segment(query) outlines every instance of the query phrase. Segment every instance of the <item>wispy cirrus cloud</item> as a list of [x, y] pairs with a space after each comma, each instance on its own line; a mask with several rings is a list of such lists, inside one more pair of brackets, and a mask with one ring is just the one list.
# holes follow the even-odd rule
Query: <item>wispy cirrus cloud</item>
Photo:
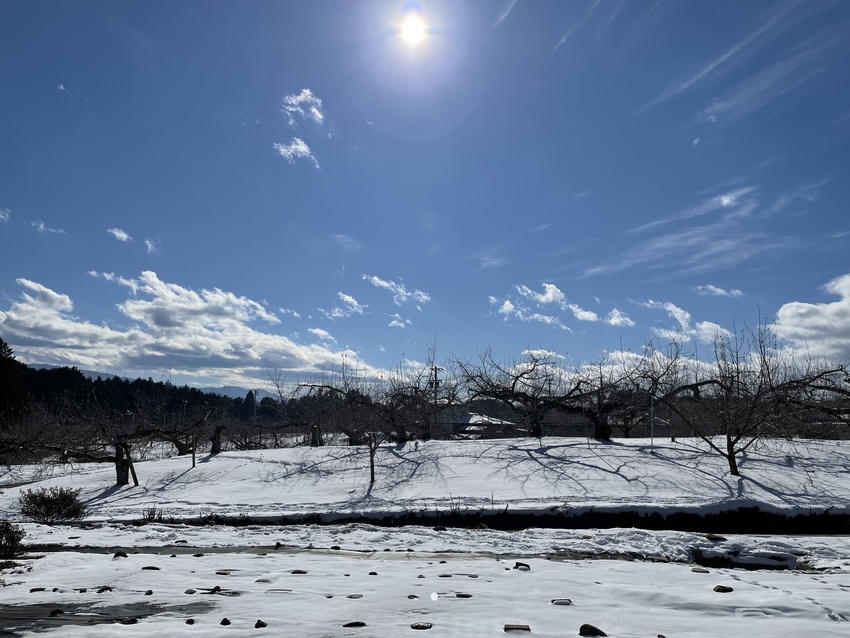
[[349, 251], [357, 251], [363, 249], [363, 243], [348, 235], [344, 234], [335, 234], [331, 236], [331, 240], [338, 246], [343, 249]]
[[106, 232], [113, 235], [117, 240], [121, 242], [125, 242], [132, 241], [132, 237], [125, 231], [119, 228], [115, 227], [116, 228], [109, 228]]
[[310, 148], [302, 139], [295, 137], [288, 144], [274, 143], [273, 147], [275, 151], [291, 164], [294, 164], [297, 159], [305, 159], [313, 164], [316, 169], [320, 169], [320, 166], [316, 158], [314, 157]]
[[593, 17], [599, 5], [601, 0], [592, 0], [582, 17], [580, 18], [569, 27], [562, 36], [554, 49], [556, 51], [564, 44], [589, 20]]
[[108, 281], [120, 284], [130, 289], [135, 296], [139, 290], [139, 282], [134, 279], [127, 279], [125, 278], [110, 272], [109, 273], [105, 272], [89, 271], [89, 275], [96, 278], [101, 278]]
[[159, 243], [149, 239], [144, 240], [146, 251], [149, 255], [150, 254], [158, 252], [158, 247]]
[[0, 208], [0, 222], [8, 222], [11, 217], [11, 212], [9, 209], [5, 208]]
[[490, 247], [485, 247], [480, 250], [469, 258], [478, 261], [478, 270], [505, 265], [510, 262], [508, 259], [498, 255], [497, 249]]
[[796, 53], [743, 80], [713, 100], [710, 105], [697, 115], [697, 121], [709, 121], [732, 123], [742, 120], [771, 105], [780, 98], [793, 91], [821, 73], [827, 70], [842, 39], [840, 35], [826, 40], [822, 36], [814, 39], [798, 49]]
[[653, 236], [645, 240], [617, 248], [615, 254], [598, 264], [585, 268], [583, 276], [594, 276], [610, 274], [641, 266], [650, 269], [668, 269], [671, 273], [688, 274], [707, 272], [733, 267], [761, 253], [793, 248], [801, 242], [797, 236], [771, 234], [771, 229], [754, 215], [761, 205], [754, 195], [756, 186], [747, 186], [712, 197], [682, 211], [630, 230], [630, 235], [660, 226], [699, 218], [713, 212], [718, 214], [715, 221]]
[[638, 114], [644, 113], [666, 101], [710, 79], [717, 79], [774, 39], [795, 23], [783, 20], [802, 3], [795, 1], [786, 1], [774, 13], [766, 18], [750, 33], [730, 47], [720, 55], [698, 69], [676, 80], [654, 98], [639, 109]]
[[429, 294], [417, 289], [410, 291], [401, 283], [382, 279], [376, 276], [372, 276], [363, 274], [362, 279], [369, 282], [374, 286], [388, 291], [392, 294], [394, 303], [399, 306], [409, 301], [414, 301], [418, 304], [423, 304], [427, 303], [432, 299]]
[[303, 88], [300, 93], [286, 94], [282, 100], [282, 112], [286, 113], [288, 117], [288, 124], [293, 127], [297, 126], [297, 121], [294, 116], [298, 116], [303, 120], [310, 120], [320, 125], [324, 123], [325, 117], [323, 111], [322, 100], [315, 95], [309, 88]]
[[509, 15], [517, 3], [518, 0], [505, 0], [504, 4], [497, 17], [493, 25], [494, 29], [498, 27]]
[[50, 227], [41, 220], [38, 220], [31, 223], [31, 225], [40, 233], [47, 233], [64, 234], [68, 234], [65, 230], [57, 228]]
[[726, 289], [709, 284], [703, 285], [696, 286], [693, 290], [700, 295], [709, 296], [734, 297], [742, 297], [745, 293], [738, 289]]
[[768, 215], [772, 215], [783, 210], [797, 202], [801, 202], [805, 204], [812, 203], [820, 198], [823, 189], [828, 183], [829, 179], [824, 179], [817, 182], [803, 185], [791, 193], [782, 195], [770, 206], [764, 211]]
[[756, 190], [759, 186], [753, 185], [732, 190], [712, 197], [696, 205], [679, 212], [642, 225], [631, 229], [630, 232], [639, 232], [674, 222], [700, 217], [715, 211], [733, 209], [741, 204], [743, 198]]

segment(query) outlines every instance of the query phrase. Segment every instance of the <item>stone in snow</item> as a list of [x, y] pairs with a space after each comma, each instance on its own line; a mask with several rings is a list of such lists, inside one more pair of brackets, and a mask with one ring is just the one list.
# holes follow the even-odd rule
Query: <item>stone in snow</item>
[[579, 630], [579, 635], [584, 636], [599, 636], [604, 637], [608, 635], [596, 626], [589, 624], [582, 624]]

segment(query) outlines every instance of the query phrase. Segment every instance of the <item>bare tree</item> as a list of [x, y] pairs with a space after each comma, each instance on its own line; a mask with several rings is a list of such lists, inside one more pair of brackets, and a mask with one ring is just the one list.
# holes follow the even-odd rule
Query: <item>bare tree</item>
[[666, 353], [659, 353], [652, 344], [648, 348], [652, 364], [644, 372], [658, 393], [658, 399], [696, 436], [727, 461], [730, 474], [740, 476], [739, 457], [764, 437], [791, 436], [816, 414], [830, 411], [825, 397], [836, 392], [843, 368], [811, 359], [801, 363], [790, 353], [779, 348], [768, 326], [760, 324], [756, 331], [744, 330], [737, 334], [720, 336], [715, 340], [709, 361], [701, 360], [696, 350], [685, 354], [679, 342], [673, 342]]

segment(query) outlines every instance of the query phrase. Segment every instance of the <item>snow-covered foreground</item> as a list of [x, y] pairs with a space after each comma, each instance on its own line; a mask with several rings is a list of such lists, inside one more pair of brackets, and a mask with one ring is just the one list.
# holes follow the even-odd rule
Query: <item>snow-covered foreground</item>
[[[850, 511], [850, 447], [833, 442], [771, 445], [749, 455], [742, 464], [743, 478], [727, 477], [722, 459], [708, 455], [691, 441], [658, 445], [650, 455], [647, 440], [602, 444], [581, 440], [546, 439], [542, 441], [518, 440], [457, 443], [433, 442], [381, 449], [377, 484], [370, 490], [365, 452], [347, 448], [268, 450], [203, 457], [194, 469], [186, 457], [137, 464], [141, 486], [115, 488], [109, 467], [56, 468], [34, 485], [78, 486], [93, 515], [88, 526], [46, 526], [24, 523], [34, 553], [0, 575], [0, 635], [24, 635], [46, 630], [61, 636], [221, 636], [278, 635], [312, 637], [351, 636], [503, 636], [507, 625], [529, 626], [506, 635], [572, 636], [587, 622], [616, 637], [745, 635], [749, 637], [850, 636], [850, 538], [726, 535], [725, 539], [694, 533], [629, 529], [589, 530], [528, 529], [519, 531], [420, 527], [388, 528], [362, 524], [223, 527], [157, 523], [141, 526], [125, 524], [153, 507], [166, 516], [191, 518], [207, 513], [274, 517], [289, 513], [392, 512], [426, 509], [473, 511], [510, 507], [542, 512], [551, 506], [707, 512], [747, 505], [787, 512]], [[698, 553], [777, 563], [793, 568], [782, 572], [698, 567], [691, 561]], [[0, 518], [20, 519], [15, 499], [30, 486], [6, 488], [0, 500]], [[8, 468], [2, 482], [28, 479], [27, 468]]]
[[[415, 442], [402, 446], [383, 446], [378, 453], [378, 477], [373, 487], [368, 482], [368, 456], [362, 447], [295, 448], [228, 453], [200, 457], [194, 469], [188, 456], [137, 463], [140, 487], [114, 487], [114, 472], [109, 465], [50, 467], [51, 476], [41, 473], [38, 485], [78, 486], [94, 520], [137, 519], [148, 509], [158, 508], [164, 516], [185, 519], [211, 513], [265, 517], [319, 514], [332, 521], [335, 515], [365, 514], [377, 516], [395, 513], [440, 511], [475, 512], [499, 511], [524, 512], [638, 511], [706, 513], [758, 505], [762, 511], [802, 514], [830, 509], [832, 513], [850, 513], [850, 443], [833, 441], [766, 441], [753, 449], [740, 461], [742, 477], [729, 476], [725, 461], [692, 438], [673, 443], [637, 439], [603, 443], [585, 439], [520, 439], [454, 442], [440, 441]], [[8, 488], [0, 499], [0, 518], [18, 518], [16, 500], [24, 488]], [[9, 468], [0, 483], [28, 480], [24, 469]]]

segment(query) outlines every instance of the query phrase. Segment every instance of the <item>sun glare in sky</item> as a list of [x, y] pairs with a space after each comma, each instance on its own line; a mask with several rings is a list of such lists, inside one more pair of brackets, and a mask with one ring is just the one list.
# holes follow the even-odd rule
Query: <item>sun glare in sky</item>
[[424, 24], [418, 15], [412, 14], [407, 17], [403, 23], [401, 28], [403, 38], [409, 43], [413, 45], [417, 44], [423, 40], [425, 33], [425, 26]]

